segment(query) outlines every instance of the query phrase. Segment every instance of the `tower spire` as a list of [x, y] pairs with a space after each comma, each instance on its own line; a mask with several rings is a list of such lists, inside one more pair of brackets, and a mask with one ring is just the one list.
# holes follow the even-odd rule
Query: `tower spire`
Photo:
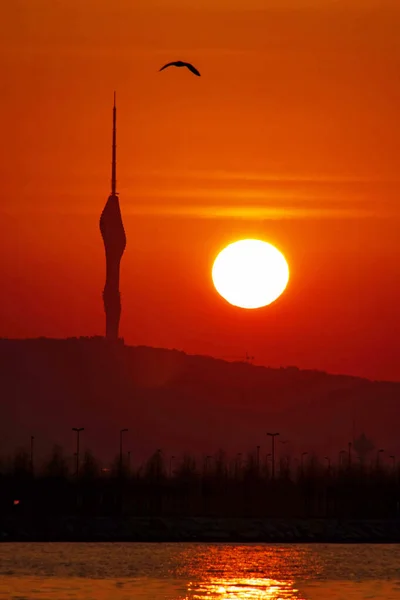
[[111, 195], [114, 196], [116, 195], [116, 93], [114, 90], [114, 95], [113, 118], [113, 126], [112, 149], [112, 166], [111, 187]]
[[106, 259], [106, 280], [103, 292], [103, 299], [106, 316], [106, 338], [113, 342], [118, 340], [119, 325], [121, 312], [121, 302], [119, 286], [120, 278], [120, 262], [126, 246], [126, 239], [116, 187], [116, 100], [114, 91], [113, 124], [112, 151], [111, 195], [108, 198], [100, 217], [100, 229], [104, 244]]

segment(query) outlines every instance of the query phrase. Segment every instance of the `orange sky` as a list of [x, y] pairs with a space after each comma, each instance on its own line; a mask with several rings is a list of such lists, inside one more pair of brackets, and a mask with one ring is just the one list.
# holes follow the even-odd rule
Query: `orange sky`
[[[255, 355], [257, 364], [288, 365], [400, 380], [399, 324], [400, 286], [399, 273], [400, 107], [400, 9], [397, 0], [203, 0], [193, 4], [184, 0], [14, 0], [3, 6], [0, 41], [1, 99], [2, 116], [0, 234], [2, 297], [0, 307], [0, 336], [9, 337], [93, 335], [103, 333], [104, 250], [97, 222], [109, 191], [111, 148], [111, 114], [113, 90], [118, 90], [118, 187], [128, 242], [122, 265], [122, 334], [127, 343], [171, 347], [223, 357]], [[256, 311], [244, 311], [226, 304], [213, 289], [210, 275], [213, 259], [224, 244], [243, 237], [260, 237], [277, 245], [288, 259], [292, 276], [287, 291], [273, 306]], [[193, 62], [203, 74], [199, 79], [180, 69], [157, 72], [162, 63], [179, 58]]]

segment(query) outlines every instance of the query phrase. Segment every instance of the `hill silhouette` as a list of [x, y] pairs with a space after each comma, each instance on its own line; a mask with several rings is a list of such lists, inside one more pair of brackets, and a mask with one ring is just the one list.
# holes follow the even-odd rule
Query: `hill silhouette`
[[[35, 452], [38, 456], [49, 451], [54, 442], [62, 445], [72, 454], [74, 450], [72, 427], [83, 427], [82, 448], [88, 447], [105, 461], [118, 453], [120, 428], [130, 429], [123, 441], [125, 449], [131, 451], [133, 464], [137, 464], [157, 448], [162, 448], [168, 455], [187, 452], [211, 454], [221, 448], [230, 453], [245, 452], [259, 445], [265, 453], [270, 451], [270, 442], [266, 437], [266, 431], [280, 431], [282, 440], [290, 440], [284, 451], [298, 457], [302, 451], [330, 454], [334, 462], [338, 453], [351, 440], [354, 414], [357, 434], [364, 430], [379, 448], [387, 449], [387, 455], [399, 453], [398, 426], [400, 383], [376, 382], [354, 377], [288, 367], [279, 369], [257, 366], [243, 362], [230, 362], [205, 356], [188, 355], [178, 350], [108, 344], [103, 338], [83, 338], [55, 339], [39, 338], [23, 340], [0, 339], [0, 377], [1, 385], [0, 454], [10, 453], [17, 447], [27, 447], [31, 435], [35, 435]], [[285, 447], [278, 445], [278, 452]]]

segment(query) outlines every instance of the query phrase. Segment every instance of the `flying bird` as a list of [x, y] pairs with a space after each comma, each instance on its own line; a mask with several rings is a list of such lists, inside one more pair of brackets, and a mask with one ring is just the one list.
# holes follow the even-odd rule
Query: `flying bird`
[[191, 64], [186, 62], [180, 61], [175, 61], [166, 64], [159, 70], [161, 71], [171, 66], [181, 67], [185, 67], [189, 69], [191, 72], [197, 76], [200, 76], [200, 72]]

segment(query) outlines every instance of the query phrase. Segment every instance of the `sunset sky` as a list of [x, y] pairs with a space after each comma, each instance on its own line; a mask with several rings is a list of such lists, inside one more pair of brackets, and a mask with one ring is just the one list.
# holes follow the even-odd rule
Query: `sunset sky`
[[[22, 0], [14, 0], [3, 6], [0, 43], [2, 145], [0, 151], [1, 198], [0, 209], [1, 337], [59, 337], [104, 334], [103, 292], [105, 268], [104, 251], [98, 221], [110, 189], [112, 94], [117, 91], [118, 121], [118, 158], [117, 183], [128, 241], [121, 268], [122, 315], [120, 333], [128, 344], [160, 346], [228, 358], [253, 354], [257, 364], [290, 365], [385, 379], [400, 379], [400, 236], [400, 36], [400, 4], [395, 0]], [[276, 304], [251, 312], [230, 306], [216, 293], [211, 280], [212, 261], [225, 244], [246, 237], [258, 237], [276, 245], [289, 261], [291, 276], [287, 290]], [[179, 59], [191, 61], [201, 71], [201, 79], [182, 69], [157, 70], [166, 62]]]

